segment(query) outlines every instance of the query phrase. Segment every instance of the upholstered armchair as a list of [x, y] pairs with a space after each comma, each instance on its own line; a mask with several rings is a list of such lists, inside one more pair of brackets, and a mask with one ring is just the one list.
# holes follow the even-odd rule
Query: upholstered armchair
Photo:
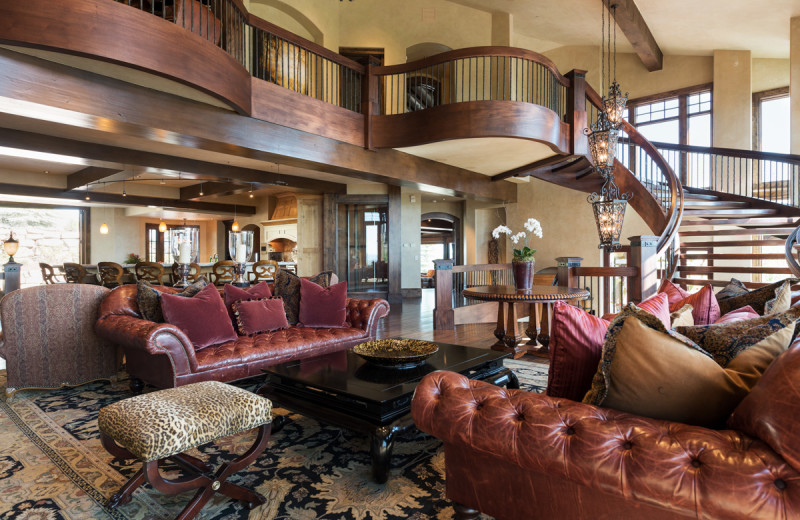
[[457, 519], [478, 519], [481, 512], [502, 520], [535, 518], [560, 519], [649, 519], [786, 520], [800, 518], [800, 485], [797, 408], [800, 391], [796, 383], [800, 374], [800, 340], [776, 359], [728, 423], [759, 434], [750, 436], [736, 429], [718, 430], [653, 419], [535, 393], [505, 389], [449, 372], [433, 372], [420, 382], [412, 402], [412, 415], [418, 428], [444, 441], [447, 497], [453, 501]]
[[2, 327], [2, 336], [0, 340], [0, 356], [7, 361], [7, 396], [10, 401], [16, 390], [23, 388], [55, 388], [78, 385], [100, 379], [113, 379], [117, 372], [116, 347], [94, 335], [94, 329], [101, 301], [110, 290], [101, 286], [82, 284], [54, 284], [24, 288], [8, 295], [0, 301], [0, 320]]

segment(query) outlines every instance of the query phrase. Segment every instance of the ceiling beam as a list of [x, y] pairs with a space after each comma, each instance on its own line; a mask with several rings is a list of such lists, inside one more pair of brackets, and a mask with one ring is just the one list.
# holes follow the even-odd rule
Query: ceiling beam
[[76, 188], [85, 186], [93, 182], [109, 177], [118, 173], [123, 170], [118, 169], [89, 166], [77, 172], [68, 175], [66, 190], [68, 191]]
[[[146, 196], [128, 195], [124, 197], [120, 194], [101, 192], [89, 192], [91, 202], [98, 202], [131, 206], [155, 206], [167, 208], [183, 209], [216, 213], [236, 213], [244, 215], [256, 215], [256, 206], [251, 206], [178, 200]], [[59, 188], [55, 188], [6, 183], [0, 183], [0, 194], [49, 198], [80, 201], [85, 199], [86, 191], [64, 191]]]
[[201, 197], [234, 195], [248, 192], [252, 189], [257, 189], [264, 185], [254, 183], [246, 184], [227, 182], [205, 182], [183, 187], [180, 190], [180, 200], [199, 200]]
[[638, 8], [633, 0], [603, 0], [622, 31], [649, 72], [657, 71], [663, 69], [663, 54]]
[[345, 194], [347, 189], [345, 184], [288, 175], [180, 157], [93, 143], [89, 143], [65, 138], [23, 131], [0, 128], [0, 146], [51, 153], [82, 158], [95, 161], [128, 164], [179, 171], [183, 179], [209, 177], [265, 184], [277, 184], [319, 192]]
[[575, 156], [555, 155], [500, 173], [491, 177], [492, 181], [498, 181], [514, 177], [522, 177], [529, 176], [535, 172], [541, 170], [551, 170], [561, 165], [568, 165], [578, 160], [581, 156]]

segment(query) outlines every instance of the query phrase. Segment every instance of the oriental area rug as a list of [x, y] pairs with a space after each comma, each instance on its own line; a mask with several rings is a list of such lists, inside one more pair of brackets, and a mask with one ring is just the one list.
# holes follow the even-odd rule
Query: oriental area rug
[[[348, 520], [452, 519], [453, 507], [445, 497], [444, 453], [439, 440], [413, 429], [396, 439], [388, 482], [383, 485], [373, 483], [369, 477], [370, 464], [367, 439], [362, 435], [321, 423], [293, 413], [284, 428], [272, 437], [270, 448], [249, 467], [229, 479], [233, 482], [258, 491], [268, 499], [266, 504], [252, 511], [220, 495], [203, 509], [197, 518], [210, 520], [271, 519], [311, 520], [315, 519]], [[146, 485], [136, 491], [131, 502], [112, 511], [104, 504], [139, 467], [138, 461], [118, 461], [101, 447], [97, 426], [98, 409], [129, 396], [127, 380], [115, 383], [97, 382], [73, 388], [48, 391], [20, 391], [10, 404], [0, 400], [0, 520], [65, 520], [94, 519], [165, 520], [174, 518], [191, 498], [194, 492], [171, 496], [162, 495]], [[215, 467], [229, 458], [229, 453], [243, 453], [254, 439], [245, 432], [201, 447], [192, 452]], [[547, 363], [509, 360], [505, 363], [517, 373], [525, 390], [542, 392], [547, 383]], [[168, 466], [164, 477], [173, 478], [181, 472]], [[5, 371], [0, 371], [0, 390], [5, 390]], [[256, 387], [252, 381], [241, 386], [252, 390]], [[289, 412], [276, 408], [275, 413], [285, 414]]]

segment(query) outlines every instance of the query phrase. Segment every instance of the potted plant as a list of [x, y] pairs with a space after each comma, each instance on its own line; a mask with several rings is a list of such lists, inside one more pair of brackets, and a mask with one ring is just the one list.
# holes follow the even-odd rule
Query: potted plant
[[123, 263], [126, 264], [136, 264], [141, 262], [142, 260], [140, 256], [138, 254], [134, 253], [129, 253], [125, 258]]
[[500, 225], [492, 231], [492, 236], [498, 240], [501, 234], [506, 234], [515, 246], [522, 240], [522, 248], [513, 248], [512, 269], [516, 290], [528, 290], [532, 288], [536, 249], [532, 249], [529, 245], [530, 239], [530, 235], [534, 235], [542, 239], [542, 230], [540, 222], [530, 217], [523, 226], [528, 233], [521, 231], [515, 234], [510, 228], [504, 225]]

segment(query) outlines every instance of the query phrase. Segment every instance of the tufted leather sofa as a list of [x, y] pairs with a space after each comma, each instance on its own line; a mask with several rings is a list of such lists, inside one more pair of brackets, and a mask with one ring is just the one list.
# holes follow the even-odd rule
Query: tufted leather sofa
[[[270, 365], [347, 349], [359, 343], [374, 339], [379, 320], [389, 313], [389, 304], [383, 299], [364, 300], [351, 298], [347, 300], [347, 328], [301, 328], [295, 327], [250, 337], [240, 336], [236, 340], [196, 350], [182, 331], [173, 325], [148, 321], [141, 318], [136, 299], [136, 285], [125, 285], [114, 290], [102, 301], [95, 329], [98, 336], [121, 346], [125, 351], [127, 370], [132, 379], [131, 386], [134, 391], [140, 390], [142, 382], [161, 388], [175, 387], [195, 382], [213, 380], [225, 382], [248, 378], [261, 374], [261, 369]], [[158, 287], [166, 293], [177, 292], [171, 287]]]
[[[519, 390], [503, 389], [450, 372], [436, 372], [426, 376], [418, 386], [412, 404], [412, 415], [418, 427], [444, 441], [447, 497], [454, 501], [458, 519], [477, 519], [480, 511], [502, 520], [532, 518], [563, 519], [677, 519], [681, 518], [786, 520], [800, 518], [800, 472], [762, 440], [733, 430], [715, 430], [647, 418]], [[796, 414], [797, 400], [758, 397], [771, 405], [757, 419], [764, 432], [780, 432], [791, 446], [797, 446], [798, 434], [784, 427]], [[800, 373], [800, 339], [780, 361], [795, 359], [789, 384], [790, 388]], [[775, 402], [783, 402], [783, 409], [776, 415]]]

